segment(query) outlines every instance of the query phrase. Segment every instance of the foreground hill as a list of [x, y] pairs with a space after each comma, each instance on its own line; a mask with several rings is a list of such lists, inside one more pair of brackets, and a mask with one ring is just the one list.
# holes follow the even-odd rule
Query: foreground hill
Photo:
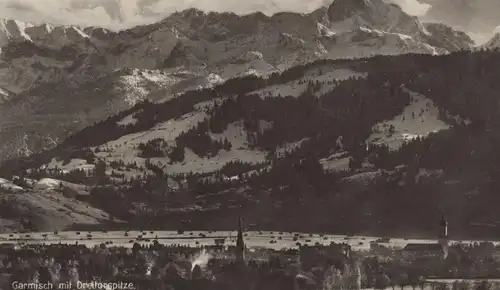
[[5, 178], [15, 175], [37, 179], [50, 177], [88, 186], [91, 193], [88, 201], [93, 205], [129, 222], [129, 226], [188, 227], [199, 228], [232, 227], [236, 216], [242, 214], [257, 227], [284, 230], [298, 230], [388, 234], [433, 234], [435, 221], [444, 213], [450, 221], [450, 231], [459, 236], [493, 236], [500, 214], [495, 206], [500, 174], [496, 166], [500, 157], [496, 149], [500, 146], [497, 73], [498, 52], [459, 52], [444, 56], [417, 55], [383, 56], [358, 60], [319, 61], [264, 78], [248, 76], [231, 80], [215, 87], [186, 92], [173, 99], [158, 103], [144, 102], [74, 134], [52, 150], [26, 158], [5, 162], [0, 171]]
[[138, 100], [147, 99], [155, 101], [189, 89], [210, 86], [232, 78], [248, 75], [267, 75], [319, 59], [359, 58], [377, 54], [394, 55], [404, 53], [443, 54], [473, 47], [474, 43], [466, 34], [441, 24], [423, 24], [417, 19], [408, 15], [398, 7], [380, 0], [364, 1], [342, 1], [309, 14], [281, 13], [272, 16], [256, 13], [242, 16], [230, 13], [207, 13], [194, 9], [174, 13], [160, 22], [116, 32], [97, 27], [57, 26], [47, 24], [37, 25], [11, 20], [0, 20], [0, 137], [2, 141], [1, 160], [50, 148], [70, 134], [131, 106]]
[[83, 201], [89, 193], [85, 190], [85, 186], [54, 179], [45, 178], [38, 180], [25, 179], [21, 184], [18, 179], [13, 182], [4, 179], [0, 179], [0, 231], [5, 232], [22, 230], [29, 231], [57, 231], [71, 228], [81, 225], [99, 225], [113, 221], [112, 217], [102, 210], [94, 208], [87, 202]]

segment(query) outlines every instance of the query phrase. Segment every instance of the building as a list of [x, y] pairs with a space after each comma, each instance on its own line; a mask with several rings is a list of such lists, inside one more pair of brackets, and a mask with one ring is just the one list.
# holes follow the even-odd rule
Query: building
[[445, 218], [441, 217], [439, 224], [439, 229], [437, 243], [411, 243], [406, 245], [403, 251], [403, 256], [407, 259], [415, 260], [413, 259], [431, 258], [446, 259], [448, 255], [449, 247], [448, 224]]
[[312, 246], [306, 245], [301, 245], [299, 248], [300, 262], [304, 270], [305, 269], [310, 269], [315, 266], [320, 265], [326, 265], [333, 262], [335, 264], [340, 267], [338, 263], [342, 263], [348, 260], [350, 256], [351, 249], [349, 245], [344, 243], [339, 244], [331, 242], [329, 246], [317, 245]]
[[282, 258], [285, 262], [294, 264], [300, 262], [300, 251], [296, 249], [288, 249], [286, 250], [280, 251], [280, 254]]

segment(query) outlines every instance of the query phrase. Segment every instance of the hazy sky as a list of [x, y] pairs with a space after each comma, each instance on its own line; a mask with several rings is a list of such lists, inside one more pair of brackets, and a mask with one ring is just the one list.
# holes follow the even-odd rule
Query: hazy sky
[[[0, 18], [7, 18], [38, 23], [43, 22], [58, 24], [72, 24], [88, 26], [100, 26], [115, 29], [120, 29], [146, 23], [151, 23], [167, 16], [175, 11], [193, 7], [203, 10], [220, 11], [231, 11], [237, 13], [246, 13], [260, 11], [269, 14], [281, 11], [308, 12], [333, 2], [332, 0], [210, 0], [0, 0]], [[423, 15], [428, 8], [428, 4], [422, 4], [415, 0], [390, 0], [399, 4], [409, 13], [413, 15]]]

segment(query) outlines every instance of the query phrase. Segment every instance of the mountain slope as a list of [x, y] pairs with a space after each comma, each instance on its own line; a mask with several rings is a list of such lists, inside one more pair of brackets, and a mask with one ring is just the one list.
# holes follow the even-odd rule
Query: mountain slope
[[[131, 223], [176, 227], [180, 227], [183, 220], [191, 220], [191, 228], [211, 228], [233, 216], [244, 213], [247, 219], [263, 228], [297, 231], [304, 228], [352, 233], [371, 231], [387, 234], [424, 233], [443, 212], [448, 216], [457, 235], [493, 235], [472, 225], [483, 220], [493, 220], [498, 211], [492, 204], [496, 205], [499, 173], [497, 168], [500, 125], [496, 82], [498, 53], [485, 51], [475, 52], [463, 51], [444, 56], [415, 55], [383, 56], [358, 60], [319, 61], [264, 78], [249, 75], [208, 89], [188, 92], [163, 103], [145, 102], [75, 134], [50, 151], [5, 163], [0, 170], [2, 176], [21, 175], [36, 179], [46, 176], [86, 185], [91, 188], [91, 204]], [[130, 209], [145, 205], [149, 211], [130, 213]]]
[[75, 132], [118, 112], [131, 107], [145, 99], [156, 101], [167, 99], [178, 93], [190, 88], [194, 89], [200, 86], [210, 85], [210, 79], [206, 76], [198, 76], [188, 73], [171, 74], [156, 70], [120, 70], [84, 84], [61, 83], [56, 87], [43, 87], [5, 99], [0, 105], [0, 137], [2, 144], [0, 151], [1, 159], [14, 157], [49, 148], [57, 144], [58, 140], [66, 138], [71, 132]]

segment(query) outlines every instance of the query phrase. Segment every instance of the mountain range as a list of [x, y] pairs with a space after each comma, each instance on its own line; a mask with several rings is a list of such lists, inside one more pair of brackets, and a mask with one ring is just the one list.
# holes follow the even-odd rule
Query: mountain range
[[[497, 173], [490, 165], [494, 158], [484, 159], [491, 150], [497, 128], [495, 65], [498, 57], [494, 51], [476, 51], [474, 43], [468, 35], [441, 23], [424, 23], [402, 11], [398, 6], [381, 0], [337, 0], [331, 5], [308, 14], [281, 13], [270, 16], [259, 13], [240, 16], [232, 13], [207, 13], [194, 9], [175, 13], [160, 22], [117, 32], [97, 27], [37, 25], [10, 20], [1, 21], [0, 130], [1, 189], [5, 191], [3, 206], [11, 215], [0, 217], [11, 221], [21, 200], [34, 219], [48, 216], [35, 206], [43, 201], [51, 221], [62, 219], [57, 229], [76, 223], [95, 223], [101, 217], [153, 225], [178, 227], [180, 221], [190, 220], [193, 227], [224, 226], [229, 215], [243, 212], [262, 227], [281, 227], [289, 223], [302, 228], [315, 224], [320, 231], [328, 227], [343, 231], [385, 230], [408, 234], [408, 224], [421, 233], [443, 211], [448, 211], [462, 233], [470, 233], [470, 223], [494, 223], [495, 216], [483, 214], [477, 210], [491, 202], [492, 179]], [[35, 193], [59, 192], [67, 197], [64, 202], [85, 202], [95, 209], [90, 217], [77, 219], [58, 214], [55, 206], [39, 199]], [[411, 201], [428, 211], [429, 215], [418, 220], [416, 210], [402, 211]], [[309, 213], [307, 219], [297, 220], [297, 210]], [[449, 190], [461, 189], [460, 197], [450, 198]], [[458, 144], [455, 149], [443, 154], [440, 150]], [[335, 208], [334, 220], [324, 216]], [[386, 212], [398, 215], [400, 220], [389, 218]], [[459, 220], [467, 206], [467, 220]], [[51, 229], [50, 221], [37, 229]], [[484, 49], [497, 47], [494, 39]], [[421, 198], [413, 195], [418, 191], [427, 192]], [[471, 144], [471, 138], [488, 143]]]
[[74, 132], [128, 107], [145, 98], [155, 101], [186, 90], [211, 85], [231, 78], [249, 74], [264, 75], [322, 58], [342, 58], [363, 57], [378, 54], [422, 53], [441, 54], [473, 47], [473, 41], [465, 34], [441, 24], [422, 24], [417, 18], [409, 16], [394, 4], [387, 4], [381, 0], [357, 1], [336, 0], [329, 8], [321, 8], [309, 14], [281, 13], [268, 17], [261, 13], [240, 16], [230, 13], [207, 13], [194, 9], [175, 13], [160, 22], [117, 32], [97, 27], [55, 26], [47, 24], [34, 25], [13, 20], [3, 20], [0, 24], [0, 87], [3, 92], [0, 99], [1, 125], [0, 138], [5, 144], [0, 153], [0, 159], [15, 157], [18, 153], [37, 151], [51, 146]]

